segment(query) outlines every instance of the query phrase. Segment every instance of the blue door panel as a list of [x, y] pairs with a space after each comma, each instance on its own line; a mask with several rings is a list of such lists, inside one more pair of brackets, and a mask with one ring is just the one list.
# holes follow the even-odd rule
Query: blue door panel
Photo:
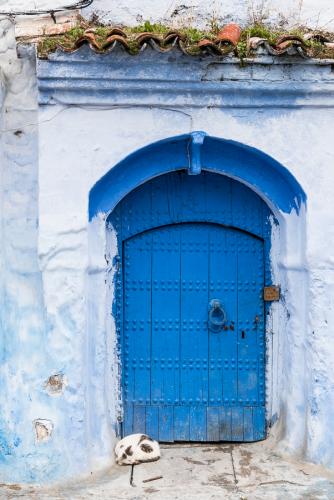
[[260, 406], [254, 406], [253, 409], [253, 440], [256, 441], [265, 439], [265, 409], [263, 405], [258, 405]]
[[142, 428], [143, 422], [147, 421], [146, 420], [146, 406], [144, 405], [133, 405], [133, 409], [129, 410], [133, 412], [133, 433], [140, 433]]
[[[124, 294], [124, 364], [125, 430], [135, 432], [147, 432], [161, 441], [217, 441], [224, 439], [237, 441], [250, 440], [264, 432], [254, 433], [253, 427], [262, 421], [259, 415], [253, 416], [253, 408], [263, 404], [263, 398], [258, 358], [263, 352], [263, 315], [262, 288], [264, 283], [263, 264], [263, 241], [243, 232], [208, 223], [182, 223], [147, 231], [125, 241], [123, 258], [125, 271]], [[211, 299], [221, 299], [228, 320], [219, 334], [208, 330], [208, 306]]]
[[159, 406], [155, 405], [156, 406], [148, 406], [147, 404], [146, 409], [146, 419], [142, 421], [145, 426], [145, 428], [140, 431], [147, 434], [150, 436], [155, 437], [155, 439], [158, 439], [159, 421]]
[[220, 441], [219, 428], [219, 412], [220, 408], [218, 406], [216, 407], [210, 406], [208, 407], [207, 408], [207, 440], [212, 442], [216, 441]]
[[[147, 235], [145, 238], [140, 236], [130, 242], [126, 241], [124, 245], [124, 267], [125, 271], [124, 288], [124, 339], [123, 350], [124, 372], [124, 389], [125, 401], [130, 396], [134, 404], [143, 404], [150, 402], [151, 382], [150, 370], [151, 360], [150, 340], [151, 298], [151, 245], [146, 245], [151, 239], [151, 235]], [[138, 266], [137, 259], [133, 259], [132, 255], [140, 256], [140, 266]]]
[[231, 412], [231, 422], [232, 428], [231, 432], [233, 441], [240, 441], [240, 442], [244, 440], [244, 408], [238, 406], [236, 407], [232, 407]]
[[265, 439], [265, 412], [263, 406], [242, 407], [238, 406], [203, 406], [189, 405], [185, 406], [179, 405], [143, 405], [125, 404], [124, 435], [135, 433], [146, 433], [153, 438], [164, 442], [183, 441], [239, 441], [250, 442]]
[[[125, 436], [134, 433], [133, 410], [133, 404], [130, 404], [126, 402], [128, 397], [129, 397], [127, 391], [126, 393], [125, 387], [123, 387], [123, 396], [125, 400], [125, 403], [123, 408], [125, 419], [124, 419], [122, 428], [124, 437]], [[124, 368], [124, 372], [126, 370], [125, 366]], [[124, 382], [123, 385], [124, 386]]]
[[151, 385], [152, 403], [157, 404], [166, 404], [170, 405], [178, 403], [180, 381], [178, 352], [180, 337], [180, 321], [179, 317], [180, 303], [180, 257], [179, 253], [180, 233], [167, 228], [162, 231], [152, 231], [152, 253], [151, 257], [152, 273], [152, 292], [151, 296], [152, 306], [152, 319], [151, 352], [152, 361], [151, 374]]
[[216, 174], [205, 172], [198, 176], [190, 176], [182, 172], [177, 172], [155, 178], [141, 186], [128, 195], [115, 209], [109, 219], [122, 241], [134, 235], [152, 228], [182, 222], [211, 222], [237, 228], [263, 238], [267, 237], [266, 231], [270, 230], [270, 224], [267, 224], [270, 210], [260, 197], [247, 187], [232, 179]]
[[[265, 438], [265, 319], [262, 293], [264, 284], [270, 284], [268, 253], [270, 245], [269, 209], [254, 192], [234, 180], [204, 172], [199, 177], [177, 172], [154, 179], [134, 191], [117, 206], [110, 219], [121, 245], [121, 278], [117, 282], [117, 330], [120, 334], [120, 347], [122, 354], [123, 436], [134, 432], [144, 432], [161, 441], [255, 441]], [[218, 299], [225, 312], [227, 320], [219, 332], [211, 331], [208, 324], [209, 304]]]
[[236, 321], [237, 315], [237, 304], [238, 288], [236, 280], [237, 272], [237, 232], [223, 229], [216, 229], [209, 232], [209, 267], [210, 271], [209, 278], [209, 298], [221, 298], [228, 320], [224, 329], [218, 334], [209, 334], [209, 363], [210, 393], [209, 404], [226, 405], [237, 404], [237, 378], [232, 375], [236, 369], [238, 346], [236, 341], [237, 329]]
[[[206, 226], [188, 224], [180, 226], [174, 226], [181, 236], [180, 254], [181, 268], [181, 277], [180, 304], [179, 309], [181, 330], [180, 341], [180, 355], [181, 369], [180, 392], [181, 404], [192, 405], [207, 404], [208, 398], [208, 347], [207, 324], [208, 284], [208, 260], [207, 256], [208, 234]], [[189, 422], [192, 427], [192, 415]]]
[[248, 407], [244, 408], [244, 413], [243, 417], [244, 421], [243, 428], [243, 441], [248, 442], [250, 442], [254, 440], [254, 435], [253, 428], [254, 430], [253, 423], [253, 407], [247, 408]]
[[159, 407], [159, 419], [158, 440], [165, 442], [170, 442], [174, 440], [174, 407], [171, 405], [164, 405]]
[[261, 402], [260, 397], [261, 383], [259, 379], [258, 358], [258, 349], [263, 352], [264, 316], [263, 306], [261, 308], [262, 296], [262, 288], [258, 285], [264, 282], [263, 249], [263, 242], [255, 238], [250, 238], [248, 234], [240, 233], [238, 235], [238, 400], [240, 405], [245, 403], [249, 405], [256, 404], [260, 402], [264, 403], [263, 394], [261, 394]]
[[174, 439], [180, 441], [190, 441], [190, 408], [187, 404], [187, 406], [174, 406]]
[[231, 441], [233, 440], [232, 431], [232, 410], [231, 406], [225, 406], [219, 407], [219, 440], [222, 441]]

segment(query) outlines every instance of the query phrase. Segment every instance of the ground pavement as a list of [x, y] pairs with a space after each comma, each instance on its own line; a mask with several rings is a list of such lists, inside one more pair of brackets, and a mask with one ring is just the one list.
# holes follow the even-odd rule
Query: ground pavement
[[316, 500], [334, 499], [334, 473], [320, 467], [280, 457], [264, 443], [242, 444], [223, 444], [214, 445], [180, 445], [163, 446], [161, 461], [139, 465], [134, 468], [134, 486], [130, 485], [130, 466], [115, 466], [107, 473], [91, 480], [50, 489], [16, 485], [0, 485], [0, 498], [8, 499], [43, 500], [95, 500], [147, 500], [178, 500], [214, 500], [218, 499], [237, 500], [280, 500], [291, 500], [295, 499]]

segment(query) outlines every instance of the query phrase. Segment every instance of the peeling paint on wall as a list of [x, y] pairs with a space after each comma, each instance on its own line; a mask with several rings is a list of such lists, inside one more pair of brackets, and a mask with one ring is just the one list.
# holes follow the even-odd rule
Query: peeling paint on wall
[[47, 380], [44, 385], [44, 387], [47, 393], [52, 396], [58, 396], [62, 394], [68, 384], [68, 383], [67, 379], [65, 375], [61, 373], [56, 373], [58, 374], [51, 375]]
[[53, 424], [50, 420], [44, 419], [38, 419], [34, 421], [35, 434], [37, 443], [38, 442], [45, 442], [49, 440], [52, 434], [53, 430]]
[[223, 2], [215, 1], [210, 3], [205, 0], [157, 0], [120, 0], [95, 0], [93, 5], [87, 9], [83, 10], [83, 14], [88, 16], [95, 12], [105, 21], [111, 20], [117, 24], [135, 24], [149, 19], [154, 22], [161, 22], [172, 21], [173, 26], [188, 25], [195, 23], [202, 27], [213, 22], [217, 22], [223, 24], [231, 21], [245, 23], [250, 19], [263, 20], [274, 23], [307, 24], [317, 26], [334, 26], [332, 4], [331, 0], [305, 0], [301, 3], [294, 0], [272, 0], [268, 3], [261, 0], [227, 0]]

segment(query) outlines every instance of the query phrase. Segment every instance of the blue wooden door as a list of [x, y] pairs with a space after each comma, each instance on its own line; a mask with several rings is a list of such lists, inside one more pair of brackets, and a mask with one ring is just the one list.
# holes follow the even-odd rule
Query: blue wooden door
[[[173, 223], [165, 224], [166, 219], [152, 210], [152, 199], [164, 188], [163, 181], [155, 181], [156, 188], [143, 188], [129, 201], [120, 208], [117, 220], [122, 220], [122, 303], [122, 315], [123, 427], [123, 435], [142, 431], [161, 441], [253, 441], [265, 438], [264, 377], [264, 307], [262, 293], [265, 282], [265, 238], [247, 231], [207, 220], [227, 217], [223, 209], [213, 217], [208, 217], [210, 188], [203, 197], [200, 180], [189, 181], [185, 176], [179, 185], [173, 184], [169, 194], [176, 193], [180, 211], [175, 211], [170, 204], [167, 210]], [[242, 217], [255, 227], [257, 213], [262, 216], [262, 202], [253, 193], [235, 188], [235, 200], [241, 194], [246, 212], [234, 218]], [[198, 221], [183, 221], [186, 204], [182, 202], [183, 190], [193, 189], [192, 199], [203, 203], [203, 207], [197, 205], [190, 217]], [[150, 221], [143, 223], [152, 228], [139, 231], [131, 229], [133, 224], [141, 229], [145, 216]], [[263, 221], [259, 219], [259, 230], [263, 231]], [[161, 195], [157, 203], [165, 205]], [[206, 188], [212, 183], [206, 181]], [[234, 203], [236, 214], [238, 206]]]

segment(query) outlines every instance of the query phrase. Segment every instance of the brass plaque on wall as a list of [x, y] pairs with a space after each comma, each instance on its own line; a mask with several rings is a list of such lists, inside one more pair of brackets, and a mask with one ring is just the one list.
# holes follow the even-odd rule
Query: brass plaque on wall
[[264, 301], [279, 301], [280, 297], [280, 287], [278, 286], [273, 286], [275, 285], [271, 286], [264, 287]]

